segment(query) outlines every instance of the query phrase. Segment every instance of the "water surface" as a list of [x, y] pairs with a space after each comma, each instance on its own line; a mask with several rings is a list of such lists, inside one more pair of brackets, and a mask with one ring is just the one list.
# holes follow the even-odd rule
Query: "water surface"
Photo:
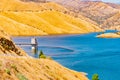
[[[76, 35], [70, 35], [52, 36], [41, 36], [37, 37], [37, 38], [39, 45], [39, 50], [43, 50], [43, 51], [46, 55], [50, 56], [55, 60], [61, 64], [71, 69], [78, 71], [80, 71], [88, 73], [88, 77], [91, 79], [92, 74], [97, 73], [99, 74], [100, 80], [120, 80], [120, 44], [120, 39], [108, 39], [96, 38], [97, 33], [90, 33], [92, 34]], [[30, 38], [32, 37], [16, 37], [12, 39], [17, 43], [22, 41], [25, 42], [30, 42]], [[22, 47], [29, 55], [37, 58], [38, 56], [38, 54], [32, 54], [30, 51], [31, 47], [29, 46], [22, 46]]]

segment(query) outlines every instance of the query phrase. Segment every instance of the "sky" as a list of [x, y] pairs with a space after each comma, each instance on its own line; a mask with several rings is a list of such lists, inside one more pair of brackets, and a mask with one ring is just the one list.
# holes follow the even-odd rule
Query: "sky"
[[103, 0], [101, 1], [108, 2], [119, 3], [120, 3], [120, 0]]

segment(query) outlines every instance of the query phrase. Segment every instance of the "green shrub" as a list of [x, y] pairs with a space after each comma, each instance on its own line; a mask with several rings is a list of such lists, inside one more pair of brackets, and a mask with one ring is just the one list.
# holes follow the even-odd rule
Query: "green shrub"
[[11, 75], [10, 70], [11, 69], [6, 69], [5, 72], [10, 75]]
[[47, 58], [46, 55], [45, 56], [42, 50], [41, 50], [39, 55], [39, 59], [40, 58], [46, 59]]
[[14, 70], [18, 72], [16, 65], [12, 64], [11, 63], [11, 68], [15, 69]]
[[46, 59], [46, 56], [45, 55], [42, 55], [38, 57], [41, 58]]
[[0, 61], [0, 66], [2, 66], [2, 61]]
[[46, 65], [46, 68], [50, 69], [50, 67]]
[[15, 68], [17, 68], [16, 65], [12, 64], [11, 63], [11, 68], [17, 69]]
[[17, 76], [19, 80], [28, 80], [25, 76], [20, 73], [18, 73]]
[[44, 55], [43, 51], [41, 49], [39, 56]]
[[51, 60], [53, 59], [49, 56], [47, 56], [43, 53], [42, 49], [39, 54], [39, 58], [47, 59]]
[[94, 74], [92, 77], [92, 80], [99, 80], [99, 78], [98, 74]]
[[0, 68], [2, 66], [1, 62], [0, 64]]

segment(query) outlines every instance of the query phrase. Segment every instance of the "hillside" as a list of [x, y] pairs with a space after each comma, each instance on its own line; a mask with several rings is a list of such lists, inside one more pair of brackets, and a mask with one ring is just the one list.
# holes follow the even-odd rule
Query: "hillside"
[[[112, 26], [114, 30], [114, 26], [117, 26], [115, 25], [110, 25], [108, 28], [108, 25], [104, 25], [106, 21], [107, 20], [112, 17], [116, 15], [120, 10], [120, 6], [119, 4], [109, 3], [105, 3], [101, 1], [84, 0], [80, 1], [82, 0], [66, 0], [68, 1], [64, 0], [55, 0], [55, 3], [56, 2], [64, 6], [68, 9], [75, 12], [75, 13], [80, 14], [92, 20], [95, 25], [97, 23], [100, 27], [104, 29], [108, 29]], [[120, 23], [118, 20], [117, 22], [113, 19], [112, 23], [117, 24], [115, 23]], [[54, 1], [54, 0], [48, 0], [50, 1]], [[119, 26], [119, 25], [120, 24], [116, 25]], [[119, 19], [119, 16], [118, 17]]]
[[[82, 15], [81, 18], [76, 18], [71, 15], [67, 14], [64, 13], [70, 11], [59, 5], [52, 2], [44, 3], [26, 2], [22, 2], [18, 0], [11, 0], [7, 1], [5, 0], [1, 0], [0, 5], [1, 10], [0, 15], [1, 18], [0, 19], [2, 22], [0, 23], [1, 29], [6, 31], [7, 32], [12, 35], [40, 35], [57, 34], [70, 34], [83, 33], [87, 33], [92, 32], [101, 31], [101, 29], [92, 23], [88, 21], [90, 19], [84, 18]], [[11, 4], [13, 5], [8, 5], [8, 3]], [[9, 27], [10, 25], [10, 29]], [[32, 6], [29, 6], [30, 5]]]
[[7, 55], [11, 55], [16, 56], [17, 55], [22, 56], [26, 56], [26, 53], [18, 47], [14, 45], [14, 44], [10, 39], [8, 36], [9, 36], [7, 33], [2, 30], [0, 30], [0, 55], [5, 55], [3, 54]]
[[98, 35], [95, 37], [102, 38], [120, 38], [120, 34], [118, 33], [105, 33], [103, 34]]
[[[64, 0], [63, 4], [61, 0], [61, 4], [67, 8], [71, 8], [73, 10], [77, 10], [83, 15], [93, 20], [94, 21], [95, 21], [99, 24], [101, 24], [103, 20], [108, 19], [106, 18], [110, 17], [115, 14], [118, 10], [113, 8], [113, 7], [110, 6], [103, 2], [98, 1], [100, 2], [94, 1], [84, 1], [76, 0], [78, 1], [74, 0], [71, 0], [71, 2], [67, 1], [67, 2]], [[77, 6], [74, 6], [75, 5]]]
[[107, 19], [102, 25], [102, 26], [106, 26], [106, 28], [113, 29], [120, 30], [120, 12], [117, 13], [113, 16]]
[[[66, 34], [69, 33], [70, 34], [70, 33], [88, 33], [88, 32], [96, 32], [96, 31], [100, 31], [101, 29], [96, 26], [90, 23], [86, 22], [86, 21], [69, 16], [71, 16], [64, 14], [60, 12], [57, 12], [57, 11], [44, 11], [44, 12], [38, 12], [37, 13], [35, 12], [33, 13], [33, 12], [2, 12], [2, 13], [0, 13], [1, 16], [7, 18], [4, 20], [4, 18], [1, 18], [2, 23], [0, 23], [0, 26], [2, 26], [3, 29], [12, 35], [15, 35], [14, 32], [12, 31], [13, 30], [17, 31], [17, 29], [20, 35], [22, 35], [22, 33], [24, 30], [28, 30], [29, 29], [29, 31], [32, 31], [33, 33], [34, 31], [32, 31], [32, 29], [35, 30], [35, 32], [38, 32], [39, 34], [41, 34], [41, 35], [45, 35], [45, 34]], [[9, 24], [9, 26], [11, 26], [10, 29], [9, 29], [7, 24]], [[13, 22], [15, 23], [15, 26], [14, 26]], [[16, 27], [16, 26], [20, 26], [20, 28], [19, 27]], [[23, 31], [22, 32], [20, 32], [23, 29]], [[39, 33], [41, 29], [41, 33]], [[30, 32], [28, 32], [28, 36]], [[16, 30], [15, 29], [14, 27], [16, 27]], [[9, 23], [6, 23], [6, 22], [9, 22]], [[13, 34], [10, 33], [13, 32]], [[25, 34], [27, 34], [26, 31]], [[12, 20], [13, 22], [11, 22]], [[22, 24], [23, 26], [21, 26]], [[25, 28], [24, 28], [25, 25]], [[53, 15], [53, 14], [55, 14]], [[23, 16], [25, 16], [23, 17]], [[13, 29], [12, 28], [13, 27]], [[11, 23], [10, 23], [11, 22]], [[30, 28], [30, 29], [29, 28]], [[10, 29], [11, 29], [11, 30]], [[20, 30], [21, 29], [21, 30]], [[20, 31], [19, 30], [20, 30]], [[38, 30], [39, 30], [39, 31]], [[23, 34], [24, 34], [24, 33]]]
[[[51, 2], [49, 3], [50, 2], [46, 3], [42, 3], [28, 2], [23, 2], [20, 0], [8, 0], [10, 1], [6, 0], [0, 0], [0, 5], [1, 3], [0, 8], [0, 10], [3, 11], [28, 11], [35, 12], [36, 10], [36, 12], [45, 10], [49, 10], [52, 9], [57, 10], [63, 12], [61, 11], [66, 11], [66, 9], [65, 8], [61, 6], [56, 4], [56, 3]], [[12, 5], [9, 5], [10, 4]]]
[[120, 4], [110, 3], [105, 3], [112, 7], [118, 9], [120, 9]]
[[88, 80], [84, 73], [80, 72], [78, 72], [68, 69], [64, 67], [52, 60], [46, 59], [35, 59], [31, 57], [30, 57], [23, 52], [25, 51], [23, 51], [16, 46], [14, 44], [10, 39], [6, 33], [2, 31], [0, 31], [0, 54], [1, 52], [0, 57], [0, 80]]
[[25, 24], [20, 23], [9, 18], [4, 16], [0, 15], [0, 22], [1, 20], [0, 26], [0, 30], [6, 31], [8, 34], [13, 35], [17, 35], [15, 36], [20, 35], [22, 36], [23, 35], [38, 35], [43, 34], [41, 35], [45, 35], [47, 34], [42, 31], [32, 27]]
[[[84, 73], [76, 72], [68, 69], [60, 65], [54, 61], [53, 60], [43, 59], [35, 59], [28, 57], [12, 57], [14, 56], [10, 57], [9, 56], [7, 57], [3, 56], [1, 57], [0, 55], [0, 61], [2, 64], [1, 63], [0, 75], [1, 75], [0, 79], [3, 80], [1, 79], [5, 80], [9, 79], [10, 80], [22, 80], [18, 78], [21, 78], [19, 77], [25, 78], [27, 78], [23, 80], [89, 80], [85, 77]], [[10, 70], [10, 74], [9, 75], [6, 71], [5, 73], [6, 68], [8, 70]]]
[[80, 10], [84, 16], [85, 16], [93, 20], [94, 21], [95, 21], [99, 24], [101, 24], [108, 18], [112, 16], [119, 11], [115, 9], [110, 6], [109, 6], [106, 4], [102, 2], [81, 2], [82, 6], [80, 6]]

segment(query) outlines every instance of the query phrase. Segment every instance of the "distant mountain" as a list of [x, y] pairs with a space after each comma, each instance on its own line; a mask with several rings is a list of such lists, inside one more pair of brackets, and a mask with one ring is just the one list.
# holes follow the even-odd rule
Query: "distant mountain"
[[[117, 25], [118, 27], [120, 22], [118, 21], [120, 20], [114, 20], [113, 16], [114, 17], [117, 13], [119, 13], [120, 9], [120, 5], [119, 4], [111, 3], [106, 2], [108, 3], [103, 2], [100, 0], [21, 0], [25, 2], [29, 2], [29, 1], [41, 3], [41, 2], [43, 3], [51, 1], [51, 2], [55, 2], [59, 4], [60, 4], [68, 9], [68, 11], [66, 13], [72, 16], [80, 18], [97, 26], [101, 26], [99, 27], [106, 29], [110, 29], [112, 28], [110, 27], [115, 27], [111, 29], [114, 29], [115, 29]], [[112, 24], [108, 22], [110, 18], [111, 21], [113, 22], [111, 23], [118, 23], [115, 25], [116, 24]], [[119, 17], [118, 15], [118, 19], [120, 19], [119, 18]], [[113, 20], [112, 21], [111, 19], [113, 19]], [[64, 12], [63, 10], [62, 12]], [[115, 18], [116, 19], [117, 19], [117, 18]]]
[[22, 0], [20, 1], [28, 2], [32, 1], [35, 2], [39, 2], [42, 3], [40, 2], [44, 3], [47, 1], [45, 0]]
[[[113, 26], [113, 25], [109, 25], [108, 27], [107, 23], [105, 26], [105, 22], [107, 22], [109, 18], [110, 18], [115, 15], [120, 11], [120, 6], [119, 4], [111, 3], [107, 3], [97, 0], [50, 0], [48, 1], [53, 1], [57, 2], [62, 5], [66, 7], [68, 9], [78, 14], [80, 14], [90, 19], [94, 22], [96, 22], [99, 26], [100, 24], [100, 27], [109, 29], [111, 26]], [[116, 21], [114, 22], [114, 19], [112, 23], [115, 23], [116, 23]], [[120, 23], [118, 20], [117, 19], [117, 24], [118, 23]], [[119, 25], [120, 24], [116, 25], [119, 26]], [[114, 26], [116, 26], [115, 24]], [[118, 17], [119, 19], [119, 16]]]
[[81, 2], [79, 8], [79, 10], [82, 14], [83, 15], [93, 20], [94, 21], [95, 21], [99, 24], [101, 24], [108, 18], [112, 16], [118, 12], [118, 10], [110, 6], [105, 3], [101, 2]]
[[105, 3], [112, 7], [118, 9], [120, 9], [120, 4], [110, 3]]
[[103, 27], [104, 25], [107, 30], [107, 28], [112, 29], [120, 30], [120, 12], [117, 13], [113, 16], [109, 18], [105, 21], [104, 22], [102, 25]]

